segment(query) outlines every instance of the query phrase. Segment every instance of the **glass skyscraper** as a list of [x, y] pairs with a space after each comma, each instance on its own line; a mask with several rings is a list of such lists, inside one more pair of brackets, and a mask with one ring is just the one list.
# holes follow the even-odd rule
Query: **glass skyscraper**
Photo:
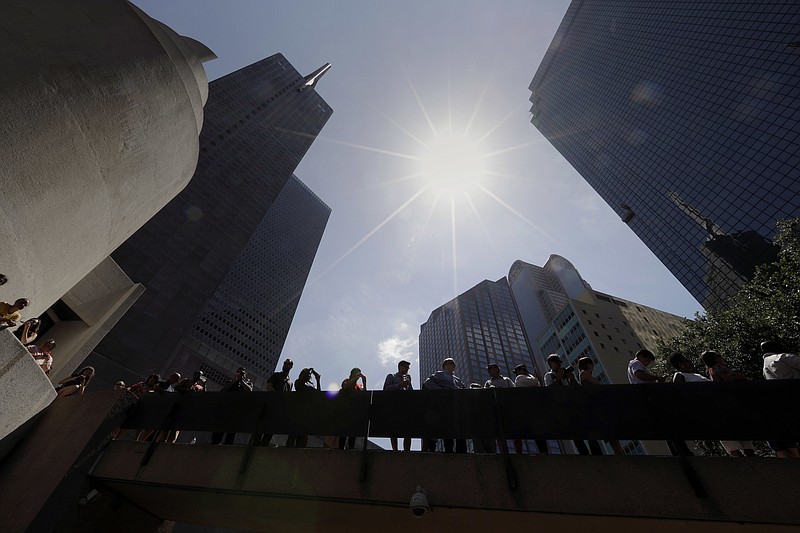
[[[488, 379], [487, 364], [497, 363], [503, 375], [513, 378], [513, 367], [522, 363], [541, 379], [549, 369], [545, 359], [552, 353], [558, 353], [566, 365], [576, 368], [579, 358], [588, 357], [595, 363], [594, 376], [604, 384], [627, 384], [627, 365], [637, 351], [644, 348], [654, 349], [657, 340], [678, 335], [687, 324], [684, 318], [594, 290], [567, 259], [552, 254], [542, 268], [519, 260], [511, 266], [508, 276], [494, 282], [486, 280], [433, 311], [427, 321], [420, 326], [419, 348], [420, 383], [440, 368], [443, 358], [452, 357], [456, 363], [456, 374], [466, 383], [483, 383]], [[665, 443], [626, 441], [622, 444], [628, 454], [668, 454]], [[560, 447], [550, 443], [552, 453], [572, 449], [572, 443], [564, 441]], [[535, 445], [531, 440], [526, 446], [532, 451]]]
[[279, 194], [227, 276], [199, 315], [190, 335], [184, 338], [172, 366], [187, 369], [200, 368], [217, 384], [224, 384], [230, 377], [230, 367], [244, 366], [257, 388], [263, 390], [270, 375], [276, 367], [331, 211], [329, 207], [296, 177], [292, 176]]
[[[539, 368], [548, 370], [546, 359], [552, 352], [560, 355], [565, 364], [577, 369], [579, 359], [586, 356], [595, 363], [593, 375], [602, 384], [627, 384], [627, 365], [637, 351], [644, 348], [653, 350], [658, 339], [674, 337], [684, 329], [686, 322], [684, 318], [615, 296], [595, 291], [568, 260], [558, 255], [552, 255], [542, 267], [519, 261], [513, 264], [508, 275], [509, 285], [524, 330], [530, 342], [533, 358]], [[663, 443], [657, 442], [623, 441], [622, 445], [628, 454], [667, 453]]]
[[799, 47], [800, 3], [767, 1], [729, 2], [722, 1], [680, 2], [657, 0], [573, 0], [530, 85], [532, 122], [701, 304], [708, 308], [724, 306], [727, 298], [752, 275], [756, 265], [776, 257], [772, 243], [776, 220], [800, 216], [800, 51]]
[[456, 362], [456, 374], [467, 384], [473, 382], [482, 384], [489, 378], [486, 367], [488, 363], [497, 363], [503, 376], [513, 376], [513, 368], [519, 364], [526, 364], [532, 372], [532, 360], [524, 333], [512, 299], [507, 280], [503, 278], [494, 282], [485, 280], [432, 312], [427, 322], [421, 325], [419, 340], [420, 383], [441, 368], [442, 360], [451, 356]]
[[[147, 287], [143, 295], [85, 361], [98, 369], [98, 389], [121, 378], [130, 383], [152, 372], [193, 372], [200, 356], [215, 381], [225, 380], [239, 366], [245, 366], [257, 378], [269, 375], [273, 370], [330, 210], [291, 175], [333, 112], [313, 88], [328, 65], [305, 78], [279, 53], [210, 83], [196, 173], [187, 187], [111, 255], [131, 278]], [[287, 185], [285, 204], [270, 216], [271, 207]], [[288, 225], [310, 223], [312, 228], [306, 235], [301, 227], [287, 232]], [[292, 220], [275, 220], [277, 213]]]

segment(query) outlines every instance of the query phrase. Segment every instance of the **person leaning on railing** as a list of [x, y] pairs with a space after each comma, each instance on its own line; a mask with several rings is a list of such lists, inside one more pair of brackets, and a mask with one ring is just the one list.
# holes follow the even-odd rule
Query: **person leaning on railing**
[[[763, 375], [767, 380], [782, 379], [800, 379], [800, 356], [792, 353], [786, 353], [783, 346], [779, 343], [775, 341], [763, 341], [760, 346], [763, 359]], [[768, 444], [778, 458], [800, 458], [800, 445], [795, 441], [768, 441]]]
[[[251, 381], [247, 377], [246, 369], [240, 366], [236, 371], [233, 379], [221, 388], [221, 392], [251, 392], [253, 389]], [[224, 444], [229, 445], [233, 444], [237, 433], [232, 433], [214, 432], [212, 435], [212, 444], [216, 445], [223, 443], [223, 435], [224, 437]]]
[[[408, 372], [411, 363], [402, 359], [398, 364], [398, 372], [386, 376], [383, 388], [384, 391], [409, 391], [413, 389], [411, 378]], [[403, 451], [411, 451], [411, 437], [403, 437]], [[391, 445], [393, 451], [398, 451], [398, 437], [390, 437]]]
[[[456, 364], [454, 359], [448, 357], [443, 360], [442, 369], [429, 376], [423, 384], [422, 388], [428, 390], [444, 389], [451, 390], [464, 389], [465, 386], [460, 378], [455, 374]], [[423, 439], [423, 451], [435, 452], [437, 439]], [[455, 439], [455, 453], [467, 453], [466, 439]], [[443, 448], [446, 453], [452, 453], [454, 442], [452, 439], [443, 439]]]
[[[531, 375], [525, 364], [519, 364], [514, 368], [515, 380], [515, 388], [526, 387], [540, 387], [541, 383], [539, 379], [536, 375]], [[535, 441], [539, 455], [548, 455], [549, 453], [546, 439], [536, 439]]]
[[[344, 380], [341, 385], [341, 392], [348, 393], [356, 391], [365, 391], [367, 386], [367, 379], [360, 369], [356, 367], [351, 370], [349, 377]], [[355, 436], [339, 436], [339, 449], [354, 449], [356, 438]]]
[[[312, 368], [303, 368], [300, 373], [294, 384], [295, 391], [299, 393], [306, 394], [310, 392], [321, 392], [320, 375]], [[303, 448], [307, 446], [308, 442], [308, 435], [288, 435], [286, 448]], [[317, 382], [315, 386], [311, 381], [313, 376]]]

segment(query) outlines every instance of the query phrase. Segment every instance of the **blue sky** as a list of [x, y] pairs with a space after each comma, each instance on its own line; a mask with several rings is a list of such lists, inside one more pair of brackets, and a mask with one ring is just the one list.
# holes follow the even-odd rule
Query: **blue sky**
[[528, 86], [568, 5], [568, 0], [514, 1], [414, 0], [392, 1], [283, 1], [139, 0], [135, 3], [150, 15], [209, 46], [220, 58], [205, 65], [211, 80], [280, 51], [302, 73], [307, 74], [329, 61], [333, 66], [317, 85], [317, 92], [334, 108], [334, 114], [295, 173], [333, 209], [331, 217], [283, 352], [299, 368], [311, 365], [321, 372], [324, 385], [337, 384], [357, 365], [368, 377], [369, 388], [378, 388], [401, 356], [411, 360], [415, 387], [418, 383], [416, 359], [419, 328], [432, 310], [483, 280], [502, 278], [517, 258], [541, 266], [552, 253], [568, 258], [593, 288], [689, 318], [701, 307], [529, 122]]

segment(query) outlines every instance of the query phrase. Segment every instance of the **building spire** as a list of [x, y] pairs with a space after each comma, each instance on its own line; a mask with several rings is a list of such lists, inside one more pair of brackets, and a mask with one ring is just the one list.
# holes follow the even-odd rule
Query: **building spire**
[[300, 92], [305, 91], [303, 90], [314, 88], [319, 79], [331, 68], [331, 63], [327, 63], [321, 67], [310, 74], [304, 77], [305, 83], [297, 90]]
[[672, 201], [686, 214], [699, 224], [704, 227], [710, 236], [714, 237], [727, 234], [709, 218], [703, 216], [703, 214], [695, 207], [685, 202], [674, 192], [670, 192], [669, 195]]

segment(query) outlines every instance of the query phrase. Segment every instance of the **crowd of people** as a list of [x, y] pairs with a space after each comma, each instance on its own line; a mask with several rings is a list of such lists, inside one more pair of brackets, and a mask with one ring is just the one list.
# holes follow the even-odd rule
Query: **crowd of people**
[[[714, 351], [704, 351], [700, 357], [707, 369], [708, 377], [700, 374], [691, 361], [681, 353], [675, 352], [669, 356], [669, 363], [675, 371], [672, 377], [651, 373], [649, 369], [656, 359], [654, 353], [642, 348], [628, 364], [628, 380], [631, 385], [667, 383], [743, 381], [749, 378], [731, 368], [722, 355]], [[560, 355], [551, 353], [546, 359], [548, 370], [541, 380], [538, 375], [530, 373], [523, 363], [514, 368], [515, 380], [501, 375], [499, 365], [491, 363], [486, 366], [489, 377], [484, 384], [472, 383], [468, 388], [501, 388], [543, 386], [592, 386], [602, 384], [593, 374], [595, 363], [590, 357], [581, 357], [577, 362], [578, 371], [571, 366], [565, 366]], [[800, 379], [800, 356], [786, 352], [779, 343], [772, 341], [761, 342], [761, 351], [763, 358], [763, 374], [766, 379]], [[423, 384], [422, 389], [464, 389], [468, 387], [455, 373], [456, 364], [454, 359], [446, 358], [442, 364], [442, 369], [427, 378]], [[755, 447], [752, 441], [726, 441], [719, 442], [731, 457], [756, 456]], [[788, 441], [768, 441], [769, 448], [780, 458], [798, 457], [798, 442]], [[597, 440], [573, 440], [577, 453], [584, 455], [603, 455], [603, 449]], [[672, 455], [694, 455], [685, 441], [666, 441]], [[465, 452], [467, 448], [466, 440], [445, 440], [441, 444], [445, 452]], [[497, 449], [492, 441], [473, 441], [475, 451], [495, 453]], [[615, 455], [626, 455], [618, 440], [608, 440], [607, 443]], [[423, 439], [422, 451], [436, 451], [437, 439]], [[548, 448], [545, 440], [535, 440], [539, 454], [548, 454]], [[522, 453], [522, 439], [514, 439], [515, 453]], [[505, 440], [498, 440], [497, 444], [504, 453], [508, 451]]]
[[[577, 360], [577, 369], [565, 364], [559, 354], [551, 354], [546, 359], [548, 370], [543, 377], [529, 371], [524, 363], [513, 368], [514, 379], [502, 375], [499, 364], [490, 363], [485, 367], [489, 378], [483, 383], [465, 384], [455, 372], [457, 362], [449, 357], [443, 360], [441, 369], [425, 379], [420, 388], [427, 390], [443, 389], [586, 386], [602, 385], [593, 374], [595, 363], [589, 356]], [[706, 368], [706, 375], [701, 373], [690, 359], [680, 352], [671, 353], [667, 361], [674, 370], [672, 377], [653, 373], [649, 370], [657, 358], [651, 351], [642, 348], [628, 364], [627, 373], [629, 383], [639, 385], [667, 383], [746, 381], [748, 377], [730, 367], [724, 357], [716, 351], [708, 350], [699, 355]], [[37, 317], [21, 322], [21, 311], [31, 304], [26, 298], [19, 298], [12, 303], [0, 302], [0, 329], [16, 327], [14, 334], [26, 348], [45, 374], [50, 374], [56, 342], [52, 338], [37, 344], [41, 322]], [[127, 387], [123, 380], [116, 382], [113, 389], [125, 389], [138, 398], [147, 393], [173, 393], [206, 392], [206, 376], [199, 369], [189, 379], [174, 371], [166, 380], [158, 374], [151, 374], [146, 379]], [[763, 360], [763, 374], [766, 379], [800, 379], [800, 356], [787, 352], [775, 340], [760, 343]], [[308, 392], [321, 390], [320, 375], [314, 368], [303, 368], [293, 382], [290, 377], [294, 361], [286, 358], [281, 370], [273, 373], [266, 382], [266, 392]], [[87, 366], [58, 381], [56, 390], [59, 397], [83, 394], [95, 375], [94, 367]], [[410, 370], [411, 363], [402, 359], [398, 364], [398, 371], [387, 375], [382, 386], [385, 391], [414, 391]], [[244, 367], [236, 370], [233, 378], [222, 386], [221, 392], [249, 392], [255, 390]], [[733, 457], [756, 456], [755, 447], [752, 441], [727, 441], [719, 441], [726, 453]], [[340, 384], [344, 393], [366, 391], [367, 379], [359, 368], [354, 368]], [[769, 441], [768, 445], [778, 458], [800, 458], [798, 442]], [[473, 440], [473, 451], [485, 453], [509, 452], [505, 439], [489, 440]], [[576, 452], [583, 455], [603, 455], [603, 448], [597, 440], [573, 440]], [[155, 439], [159, 441], [176, 442], [179, 432], [157, 432], [153, 430], [142, 430], [137, 433], [137, 440]], [[461, 439], [441, 439], [444, 452], [467, 452], [467, 441]], [[694, 455], [685, 441], [666, 441], [672, 455]], [[212, 444], [233, 444], [237, 435], [232, 433], [212, 433]], [[309, 443], [307, 435], [288, 435], [286, 447], [305, 447]], [[251, 438], [255, 446], [269, 446], [274, 436], [266, 434], [253, 434]], [[352, 436], [341, 436], [337, 439], [339, 449], [354, 449], [356, 438]], [[437, 451], [438, 439], [422, 439], [422, 451]], [[618, 441], [610, 439], [607, 443], [615, 455], [624, 455], [625, 451]], [[535, 440], [538, 454], [548, 454], [547, 440]], [[402, 451], [411, 451], [411, 437], [402, 437]], [[516, 454], [523, 453], [522, 439], [513, 439]], [[399, 451], [398, 437], [390, 438], [392, 450]], [[118, 431], [116, 437], [120, 437], [125, 431]], [[334, 447], [327, 439], [326, 446]]]

